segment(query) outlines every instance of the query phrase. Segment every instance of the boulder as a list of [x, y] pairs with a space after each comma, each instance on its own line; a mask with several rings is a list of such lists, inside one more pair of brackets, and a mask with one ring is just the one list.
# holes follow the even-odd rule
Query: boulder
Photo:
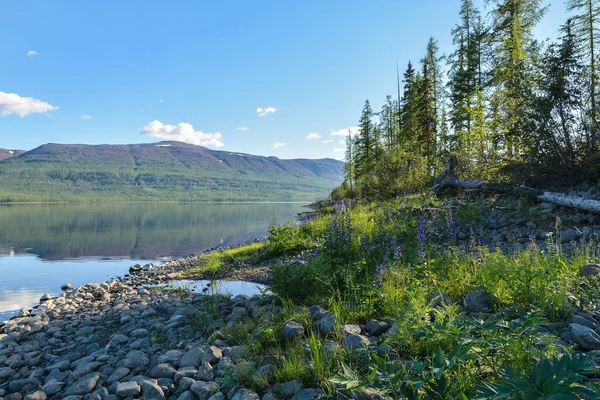
[[293, 340], [302, 337], [304, 334], [304, 329], [302, 325], [296, 322], [292, 321], [287, 321], [283, 327], [282, 332], [282, 338], [285, 340]]
[[345, 348], [352, 350], [356, 350], [368, 346], [370, 342], [369, 341], [365, 336], [353, 334], [346, 337], [344, 339], [342, 343]]
[[239, 389], [231, 399], [232, 400], [260, 400], [260, 397], [254, 392], [247, 389]]
[[302, 390], [303, 387], [300, 379], [296, 379], [283, 383], [278, 383], [273, 386], [273, 391], [280, 396], [284, 398], [290, 398]]
[[587, 350], [600, 350], [600, 335], [590, 328], [576, 323], [570, 323], [569, 328], [575, 341], [580, 345], [582, 349]]
[[120, 383], [117, 385], [116, 394], [121, 397], [136, 396], [140, 393], [141, 389], [137, 382], [133, 381], [131, 382], [126, 382]]
[[583, 277], [595, 277], [600, 275], [600, 264], [587, 264], [583, 266], [582, 266], [579, 271], [579, 275]]
[[336, 323], [335, 316], [331, 313], [326, 313], [319, 321], [319, 329], [322, 334], [327, 335], [333, 333], [335, 333], [337, 325]]
[[476, 291], [467, 293], [465, 300], [465, 305], [468, 310], [473, 313], [482, 313], [489, 312], [493, 311], [494, 307], [494, 297], [491, 293], [482, 291]]
[[193, 383], [190, 389], [198, 398], [200, 400], [208, 400], [211, 396], [219, 391], [220, 387], [216, 382], [209, 382], [199, 381]]
[[366, 327], [366, 331], [367, 331], [369, 335], [375, 336], [379, 336], [384, 333], [389, 329], [390, 325], [386, 322], [375, 320], [371, 320], [367, 322]]

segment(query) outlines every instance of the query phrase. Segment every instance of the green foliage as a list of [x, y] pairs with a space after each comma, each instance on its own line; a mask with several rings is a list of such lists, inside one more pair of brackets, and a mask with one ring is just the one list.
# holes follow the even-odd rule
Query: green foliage
[[576, 400], [581, 398], [592, 399], [600, 399], [600, 392], [589, 388], [579, 382], [596, 373], [596, 367], [589, 356], [581, 354], [573, 355], [566, 354], [559, 358], [554, 357], [537, 362], [529, 372], [507, 368], [503, 369], [499, 380], [495, 383], [483, 383], [478, 390], [478, 399], [515, 399], [530, 400], [542, 398], [546, 399], [571, 399]]
[[310, 237], [304, 234], [304, 231], [293, 225], [289, 224], [278, 226], [274, 224], [270, 227], [269, 234], [265, 247], [265, 250], [268, 257], [276, 257], [298, 253], [311, 248], [313, 243]]

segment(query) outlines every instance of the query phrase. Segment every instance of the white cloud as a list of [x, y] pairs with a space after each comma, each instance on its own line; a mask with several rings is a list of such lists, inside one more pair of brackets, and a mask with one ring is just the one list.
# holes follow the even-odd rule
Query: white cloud
[[27, 56], [32, 57], [37, 56], [38, 54], [38, 52], [34, 50], [31, 50], [27, 52]]
[[349, 135], [353, 137], [359, 134], [359, 127], [353, 126], [350, 127], [344, 128], [337, 130], [332, 130], [331, 136], [336, 136], [350, 136]]
[[343, 152], [346, 150], [343, 148], [334, 147], [333, 150], [334, 153], [338, 153]]
[[309, 133], [305, 138], [306, 140], [315, 139], [320, 139], [323, 137], [320, 134], [316, 133]]
[[339, 142], [337, 142], [341, 145], [345, 145], [346, 144], [346, 140], [339, 140]]
[[332, 143], [333, 141], [332, 139], [328, 139], [321, 142], [326, 144], [328, 143]]
[[164, 99], [160, 99], [160, 103], [164, 103]]
[[242, 131], [246, 131], [250, 129], [247, 127], [238, 127], [237, 130]]
[[282, 147], [287, 146], [287, 143], [276, 142], [273, 144], [273, 148], [277, 149]]
[[81, 115], [81, 119], [89, 120], [93, 119], [93, 117], [89, 115]]
[[13, 114], [16, 114], [22, 117], [36, 113], [46, 113], [50, 111], [56, 110], [59, 108], [43, 101], [29, 97], [22, 97], [14, 93], [10, 93], [0, 92], [0, 116], [5, 116]]
[[154, 120], [145, 126], [141, 131], [144, 134], [164, 140], [180, 141], [196, 145], [216, 147], [223, 147], [222, 134], [218, 132], [216, 133], [205, 133], [201, 131], [196, 131], [190, 123], [181, 123], [174, 125], [164, 124], [158, 120]]
[[258, 107], [257, 110], [258, 116], [261, 117], [265, 116], [270, 113], [274, 113], [278, 110], [276, 108], [272, 107], [265, 107], [267, 108]]

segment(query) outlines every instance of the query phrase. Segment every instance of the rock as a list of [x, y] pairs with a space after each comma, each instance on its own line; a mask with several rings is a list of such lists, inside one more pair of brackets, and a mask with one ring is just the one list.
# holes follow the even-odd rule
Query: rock
[[588, 277], [599, 276], [600, 274], [600, 265], [598, 264], [589, 264], [582, 266], [579, 271], [579, 275], [584, 277]]
[[97, 372], [94, 372], [83, 377], [77, 381], [66, 390], [65, 395], [84, 395], [92, 392], [99, 380], [101, 376], [101, 374]]
[[108, 377], [107, 382], [110, 385], [115, 382], [119, 381], [130, 373], [130, 368], [120, 367], [118, 368], [112, 372], [112, 374]]
[[489, 312], [493, 311], [494, 305], [494, 298], [492, 294], [488, 292], [477, 291], [467, 293], [465, 300], [465, 305], [470, 312], [475, 313], [485, 312]]
[[175, 368], [169, 364], [165, 363], [161, 364], [159, 364], [152, 368], [150, 372], [150, 376], [153, 378], [170, 378], [170, 379], [174, 378], [174, 376], [176, 372]]
[[47, 399], [47, 395], [42, 390], [38, 390], [30, 394], [25, 397], [25, 400], [45, 400]]
[[571, 323], [569, 327], [575, 341], [580, 345], [582, 349], [587, 350], [600, 350], [600, 336], [592, 329], [582, 325], [575, 323]]
[[141, 272], [143, 269], [142, 265], [138, 264], [135, 265], [129, 268], [129, 273], [131, 274], [135, 274]]
[[40, 302], [44, 302], [48, 301], [52, 299], [52, 296], [50, 294], [46, 293], [39, 299]]
[[335, 316], [331, 313], [326, 313], [319, 321], [319, 329], [322, 334], [327, 335], [333, 333], [335, 333], [337, 324], [336, 323]]
[[129, 342], [129, 338], [125, 335], [121, 334], [116, 334], [111, 337], [109, 343], [111, 347], [115, 347], [119, 345], [128, 343]]
[[64, 388], [65, 384], [64, 382], [52, 381], [50, 381], [43, 386], [42, 389], [47, 395], [52, 396], [58, 393]]
[[204, 355], [204, 351], [200, 348], [193, 348], [184, 354], [179, 361], [180, 367], [188, 367], [186, 366], [194, 367], [198, 367]]
[[220, 387], [216, 382], [207, 382], [199, 381], [192, 384], [190, 390], [201, 400], [207, 400], [214, 394], [219, 391]]
[[440, 308], [446, 305], [450, 305], [452, 302], [450, 297], [446, 293], [440, 292], [434, 292], [428, 297], [427, 302], [432, 307], [436, 309]]
[[25, 379], [14, 379], [10, 382], [8, 386], [9, 392], [14, 393], [18, 392], [25, 393], [29, 393], [39, 388], [40, 382], [35, 378], [29, 378]]
[[296, 322], [292, 321], [287, 321], [283, 327], [282, 332], [282, 338], [285, 340], [293, 340], [304, 336], [304, 329], [302, 325]]
[[344, 339], [342, 343], [344, 347], [351, 350], [355, 350], [368, 346], [370, 342], [369, 341], [365, 336], [353, 334], [348, 336]]
[[197, 397], [190, 391], [184, 391], [178, 398], [177, 396], [177, 400], [197, 400]]
[[325, 399], [326, 397], [325, 392], [320, 389], [308, 388], [302, 390], [295, 395], [293, 396], [291, 400], [316, 400]]
[[581, 316], [577, 315], [572, 315], [569, 321], [569, 322], [585, 326], [591, 329], [595, 329], [595, 324], [589, 320]]
[[226, 397], [220, 392], [217, 392], [208, 399], [209, 400], [222, 400]]
[[375, 320], [371, 320], [367, 322], [366, 326], [366, 330], [369, 334], [370, 335], [375, 336], [379, 336], [384, 333], [389, 329], [390, 325], [388, 323], [381, 321]]
[[120, 383], [117, 385], [116, 394], [121, 397], [136, 396], [140, 393], [141, 389], [137, 382], [133, 381], [131, 382], [124, 382]]
[[164, 400], [165, 396], [164, 392], [158, 384], [148, 380], [141, 381], [141, 385], [143, 394], [143, 400]]
[[206, 362], [204, 362], [201, 366], [196, 377], [197, 380], [206, 381], [210, 381], [214, 380], [215, 375], [212, 367], [210, 363]]
[[202, 360], [203, 362], [207, 362], [211, 364], [215, 364], [218, 363], [222, 356], [222, 351], [218, 348], [214, 346], [210, 346], [205, 352]]
[[260, 400], [260, 397], [254, 392], [247, 389], [239, 389], [231, 399], [232, 400]]
[[72, 289], [73, 288], [71, 283], [66, 283], [62, 285], [61, 288], [62, 291], [68, 291]]
[[273, 386], [273, 391], [278, 395], [284, 398], [290, 398], [302, 390], [302, 384], [300, 379], [295, 379], [288, 382], [282, 383], [278, 383]]
[[133, 369], [140, 367], [145, 366], [149, 364], [149, 360], [147, 355], [143, 352], [139, 350], [134, 350], [129, 352], [126, 357], [124, 361], [124, 366], [128, 368]]
[[308, 311], [310, 315], [314, 320], [318, 320], [322, 318], [326, 313], [327, 315], [327, 311], [321, 307], [317, 305], [314, 305], [310, 307], [309, 306]]
[[361, 332], [361, 328], [359, 325], [353, 324], [346, 324], [342, 326], [342, 332], [344, 336], [352, 335], [353, 334], [360, 334]]
[[11, 378], [16, 372], [12, 368], [8, 367], [0, 367], [0, 380], [7, 380]]

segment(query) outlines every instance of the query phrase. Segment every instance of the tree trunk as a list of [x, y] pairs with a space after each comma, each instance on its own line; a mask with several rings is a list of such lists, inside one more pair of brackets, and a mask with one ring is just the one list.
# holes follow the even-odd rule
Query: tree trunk
[[570, 196], [562, 193], [546, 192], [523, 186], [514, 186], [498, 183], [491, 183], [470, 179], [463, 179], [456, 177], [453, 173], [453, 167], [456, 159], [452, 158], [446, 163], [446, 170], [434, 180], [434, 189], [436, 194], [445, 187], [450, 186], [468, 189], [476, 189], [529, 197], [529, 198], [564, 206], [578, 209], [592, 213], [600, 214], [600, 201]]

